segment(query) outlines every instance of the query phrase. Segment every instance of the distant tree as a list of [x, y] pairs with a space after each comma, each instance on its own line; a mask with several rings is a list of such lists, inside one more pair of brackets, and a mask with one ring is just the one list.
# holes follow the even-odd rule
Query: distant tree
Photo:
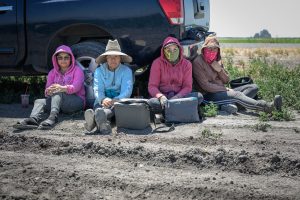
[[259, 33], [255, 33], [254, 38], [259, 38], [260, 37]]
[[272, 37], [268, 30], [264, 29], [261, 31], [259, 32], [261, 33], [255, 33], [254, 38], [271, 38]]
[[260, 37], [263, 38], [271, 38], [272, 37], [268, 30], [264, 29], [260, 32]]

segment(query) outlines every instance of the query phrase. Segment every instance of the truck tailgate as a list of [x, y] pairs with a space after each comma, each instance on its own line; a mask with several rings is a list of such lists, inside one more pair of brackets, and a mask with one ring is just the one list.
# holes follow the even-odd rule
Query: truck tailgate
[[185, 14], [184, 20], [184, 24], [187, 30], [191, 28], [195, 28], [200, 29], [207, 31], [209, 30], [210, 11], [210, 7], [209, 0], [184, 0], [184, 16]]

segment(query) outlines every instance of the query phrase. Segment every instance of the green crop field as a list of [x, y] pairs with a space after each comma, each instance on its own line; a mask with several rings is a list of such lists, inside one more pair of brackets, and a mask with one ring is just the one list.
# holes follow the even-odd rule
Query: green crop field
[[300, 38], [235, 38], [225, 37], [223, 38], [219, 38], [220, 42], [223, 43], [300, 43]]

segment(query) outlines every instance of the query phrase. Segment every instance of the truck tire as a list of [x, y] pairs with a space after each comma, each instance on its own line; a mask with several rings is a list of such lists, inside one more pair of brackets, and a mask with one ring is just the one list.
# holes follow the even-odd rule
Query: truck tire
[[71, 48], [75, 57], [77, 65], [83, 70], [85, 76], [85, 80], [84, 84], [86, 93], [86, 108], [93, 108], [93, 106], [95, 99], [93, 88], [93, 78], [94, 72], [98, 65], [95, 61], [96, 58], [105, 51], [105, 45], [98, 42], [89, 41], [85, 42], [82, 42], [71, 46]]

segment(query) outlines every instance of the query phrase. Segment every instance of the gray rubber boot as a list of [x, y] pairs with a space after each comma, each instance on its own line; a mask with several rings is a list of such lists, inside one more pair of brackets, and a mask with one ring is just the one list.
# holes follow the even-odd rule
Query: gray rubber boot
[[91, 109], [87, 109], [89, 110], [86, 110], [84, 114], [85, 120], [84, 126], [86, 129], [86, 130], [90, 132], [91, 131], [96, 127], [95, 119], [95, 115], [93, 110]]
[[95, 120], [97, 128], [100, 132], [102, 134], [110, 134], [112, 131], [110, 124], [110, 123], [107, 119], [106, 115], [103, 109], [101, 108], [97, 108], [95, 111]]
[[53, 128], [58, 121], [58, 112], [54, 111], [51, 111], [49, 117], [45, 120], [41, 122], [38, 128], [39, 129], [41, 130], [45, 130]]

